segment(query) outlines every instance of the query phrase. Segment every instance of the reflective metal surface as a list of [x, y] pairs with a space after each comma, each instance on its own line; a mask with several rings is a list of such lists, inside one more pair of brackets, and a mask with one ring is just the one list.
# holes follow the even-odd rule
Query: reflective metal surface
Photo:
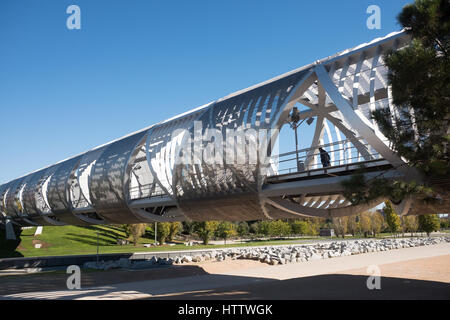
[[133, 151], [141, 140], [145, 137], [146, 131], [143, 131], [109, 145], [96, 162], [92, 170], [90, 182], [90, 198], [93, 206], [98, 214], [108, 221], [119, 224], [122, 223], [137, 223], [142, 222], [129, 209], [126, 201], [127, 197], [125, 188], [128, 184], [129, 177], [125, 174], [129, 160]]
[[[363, 163], [372, 165], [367, 174], [387, 174], [407, 180], [416, 174], [405, 169], [404, 163], [389, 147], [388, 141], [380, 132], [370, 116], [371, 111], [380, 108], [392, 108], [392, 97], [382, 56], [387, 50], [401, 48], [409, 43], [411, 39], [401, 31], [342, 52], [218, 100], [39, 171], [0, 186], [0, 210], [16, 223], [24, 225], [33, 223], [59, 225], [65, 224], [134, 223], [155, 221], [256, 220], [316, 216], [327, 217], [349, 215], [367, 209], [367, 205], [353, 206], [340, 194], [338, 174], [346, 174], [354, 164]], [[287, 118], [294, 107], [298, 107], [300, 120], [314, 118], [314, 135], [310, 147], [293, 156], [294, 160], [302, 159], [302, 172], [284, 172], [283, 161], [275, 157], [273, 148], [278, 138], [278, 132], [287, 122]], [[323, 147], [330, 156], [331, 168], [322, 168], [318, 147]], [[299, 171], [300, 166], [295, 162], [294, 168]], [[400, 206], [406, 211], [409, 205]]]

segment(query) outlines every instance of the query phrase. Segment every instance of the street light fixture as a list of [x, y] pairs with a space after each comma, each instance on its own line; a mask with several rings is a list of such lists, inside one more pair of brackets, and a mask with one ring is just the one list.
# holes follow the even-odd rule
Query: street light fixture
[[291, 113], [288, 118], [288, 122], [295, 133], [296, 154], [297, 171], [301, 171], [299, 160], [298, 147], [298, 138], [297, 129], [306, 119], [307, 121], [305, 122], [309, 125], [310, 125], [314, 122], [314, 118], [312, 117], [306, 118], [301, 121], [300, 113], [297, 107], [294, 107]]

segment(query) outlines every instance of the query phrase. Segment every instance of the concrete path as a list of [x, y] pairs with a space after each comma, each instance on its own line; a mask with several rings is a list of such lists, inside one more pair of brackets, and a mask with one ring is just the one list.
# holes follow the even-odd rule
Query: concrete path
[[[138, 299], [146, 298], [179, 299], [323, 299], [366, 299], [379, 298], [400, 299], [405, 298], [418, 299], [450, 299], [450, 281], [448, 281], [450, 272], [450, 244], [439, 244], [439, 245], [419, 247], [328, 259], [295, 264], [272, 266], [261, 264], [255, 267], [224, 270], [216, 267], [221, 263], [207, 263], [202, 266], [208, 274], [193, 276], [177, 277], [175, 271], [172, 278], [121, 283], [76, 290], [59, 290], [9, 294], [0, 297], [0, 299]], [[371, 265], [378, 265], [383, 271], [383, 266], [395, 264], [407, 265], [414, 262], [419, 269], [424, 265], [429, 272], [437, 264], [444, 276], [440, 281], [426, 281], [409, 278], [407, 273], [403, 275], [410, 280], [382, 276], [383, 290], [370, 292], [366, 286], [367, 274], [361, 274]], [[359, 269], [359, 273], [354, 271]]]
[[[373, 265], [380, 265], [411, 260], [446, 255], [450, 255], [450, 243], [429, 246], [426, 246], [370, 253], [327, 259], [314, 260], [303, 263], [272, 266], [266, 266], [258, 268], [230, 271], [223, 274], [238, 276], [267, 278], [281, 280], [325, 274], [330, 274], [352, 269], [364, 268]], [[449, 274], [450, 272], [450, 264], [449, 266]]]

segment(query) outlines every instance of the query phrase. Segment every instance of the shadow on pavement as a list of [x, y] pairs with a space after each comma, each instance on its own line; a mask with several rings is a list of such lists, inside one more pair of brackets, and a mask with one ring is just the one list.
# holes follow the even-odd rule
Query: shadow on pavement
[[283, 280], [278, 280], [263, 278], [214, 274], [209, 274], [198, 266], [171, 266], [137, 271], [117, 270], [101, 272], [95, 272], [83, 271], [81, 278], [81, 290], [67, 290], [66, 283], [68, 275], [62, 271], [58, 273], [39, 274], [20, 276], [0, 276], [0, 299], [75, 299], [79, 298], [88, 299], [136, 299], [217, 300], [307, 300], [371, 300], [442, 299], [446, 300], [450, 299], [450, 283], [387, 277], [381, 277], [381, 290], [368, 290], [367, 285], [368, 276], [340, 274], [331, 274]]
[[234, 287], [216, 289], [205, 292], [196, 292], [163, 297], [156, 297], [153, 299], [208, 300], [238, 300], [242, 299], [297, 300], [316, 300], [320, 299], [337, 300], [372, 300], [381, 299], [394, 300], [417, 299], [442, 299], [446, 300], [450, 299], [450, 284], [441, 282], [397, 278], [381, 277], [381, 290], [369, 290], [366, 285], [368, 276], [332, 274], [284, 280], [278, 280]]
[[[203, 275], [207, 274], [202, 268], [195, 266], [171, 266], [141, 270], [135, 270], [131, 271], [125, 270], [95, 271], [90, 271], [82, 270], [81, 277], [81, 288], [101, 286], [131, 282], [166, 279], [172, 278], [175, 273], [179, 277]], [[10, 295], [11, 294], [33, 292], [55, 290], [67, 290], [67, 280], [70, 275], [62, 271], [59, 272], [54, 272], [9, 276], [0, 276], [0, 296]]]

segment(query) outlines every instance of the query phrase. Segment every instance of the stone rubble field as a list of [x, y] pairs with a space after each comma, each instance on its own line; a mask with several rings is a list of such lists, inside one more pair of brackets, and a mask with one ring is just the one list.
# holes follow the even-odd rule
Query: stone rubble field
[[86, 262], [82, 267], [86, 269], [94, 269], [105, 270], [121, 268], [122, 269], [143, 269], [176, 264], [191, 263], [196, 263], [206, 261], [223, 261], [229, 259], [235, 260], [240, 259], [254, 260], [271, 265], [306, 262], [311, 260], [326, 259], [343, 256], [347, 256], [373, 252], [385, 251], [397, 249], [423, 246], [434, 245], [444, 243], [450, 243], [450, 237], [435, 237], [431, 238], [384, 239], [380, 240], [363, 240], [337, 241], [329, 243], [321, 243], [313, 245], [270, 246], [264, 247], [219, 249], [208, 252], [195, 255], [189, 255], [177, 256], [173, 258], [161, 258], [153, 257], [147, 260], [141, 260], [135, 261], [125, 258], [115, 261]]

